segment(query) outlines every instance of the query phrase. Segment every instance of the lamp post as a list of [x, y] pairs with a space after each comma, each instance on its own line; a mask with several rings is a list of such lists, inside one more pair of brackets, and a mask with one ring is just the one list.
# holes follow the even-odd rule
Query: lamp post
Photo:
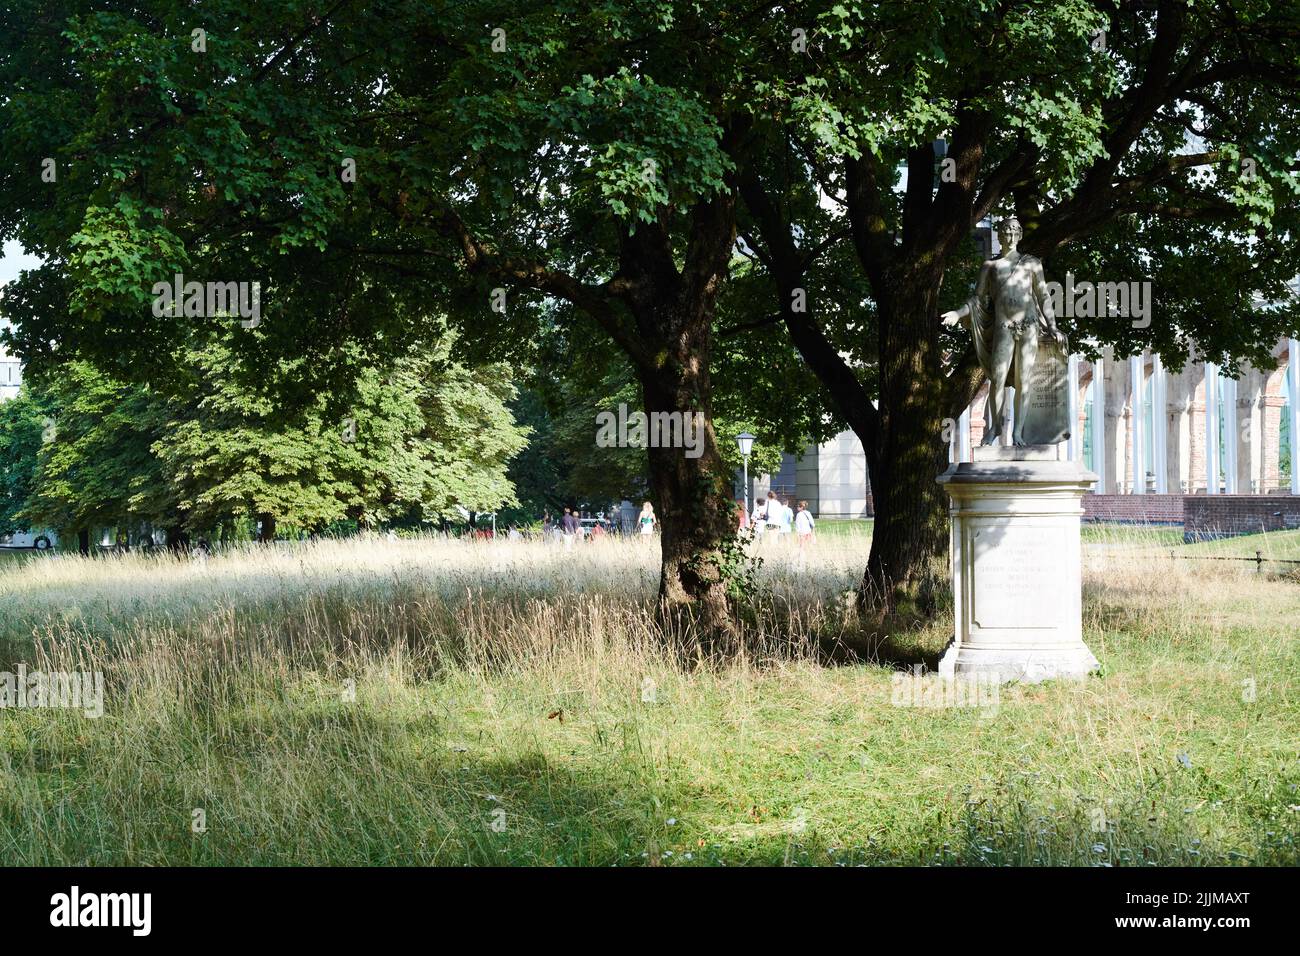
[[743, 432], [735, 438], [743, 460], [744, 490], [744, 503], [746, 515], [750, 515], [750, 492], [748, 474], [748, 462], [755, 436], [747, 432]]

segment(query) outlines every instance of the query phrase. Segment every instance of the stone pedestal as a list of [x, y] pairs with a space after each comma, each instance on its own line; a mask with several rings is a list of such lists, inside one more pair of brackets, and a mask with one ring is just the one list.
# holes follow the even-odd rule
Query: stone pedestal
[[950, 497], [952, 570], [955, 604], [955, 638], [941, 659], [938, 672], [948, 675], [996, 675], [1000, 680], [1033, 682], [1063, 678], [1081, 678], [1098, 668], [1098, 662], [1083, 642], [1081, 623], [1081, 556], [1080, 523], [1083, 495], [1098, 479], [1078, 462], [1067, 461], [1065, 444], [1016, 447], [987, 446], [976, 449], [973, 462], [955, 463], [938, 479]]

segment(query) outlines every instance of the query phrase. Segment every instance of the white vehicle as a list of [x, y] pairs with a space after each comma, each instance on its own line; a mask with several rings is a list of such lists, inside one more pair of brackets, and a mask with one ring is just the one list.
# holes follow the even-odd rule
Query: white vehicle
[[15, 549], [33, 549], [43, 551], [51, 549], [57, 542], [57, 536], [53, 531], [39, 530], [33, 530], [29, 532], [18, 532], [8, 535], [0, 536], [0, 548]]

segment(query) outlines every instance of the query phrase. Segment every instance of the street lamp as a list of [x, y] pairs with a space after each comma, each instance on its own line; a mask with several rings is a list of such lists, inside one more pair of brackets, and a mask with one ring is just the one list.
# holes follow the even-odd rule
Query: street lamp
[[744, 503], [747, 516], [750, 512], [750, 492], [748, 474], [748, 462], [755, 436], [747, 432], [743, 432], [735, 438], [743, 459], [744, 477]]

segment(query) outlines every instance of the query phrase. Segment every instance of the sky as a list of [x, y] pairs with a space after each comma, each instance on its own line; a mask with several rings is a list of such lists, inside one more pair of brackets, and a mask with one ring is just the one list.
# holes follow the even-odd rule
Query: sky
[[26, 254], [17, 241], [8, 241], [3, 244], [3, 248], [0, 254], [0, 287], [16, 277], [22, 270], [36, 267], [40, 261], [37, 257]]
[[[0, 288], [16, 277], [22, 270], [36, 267], [40, 261], [37, 257], [26, 254], [17, 241], [8, 241], [3, 244], [3, 248], [0, 254]], [[6, 358], [7, 354], [0, 345], [0, 359]], [[5, 325], [4, 320], [0, 318], [0, 326]]]

